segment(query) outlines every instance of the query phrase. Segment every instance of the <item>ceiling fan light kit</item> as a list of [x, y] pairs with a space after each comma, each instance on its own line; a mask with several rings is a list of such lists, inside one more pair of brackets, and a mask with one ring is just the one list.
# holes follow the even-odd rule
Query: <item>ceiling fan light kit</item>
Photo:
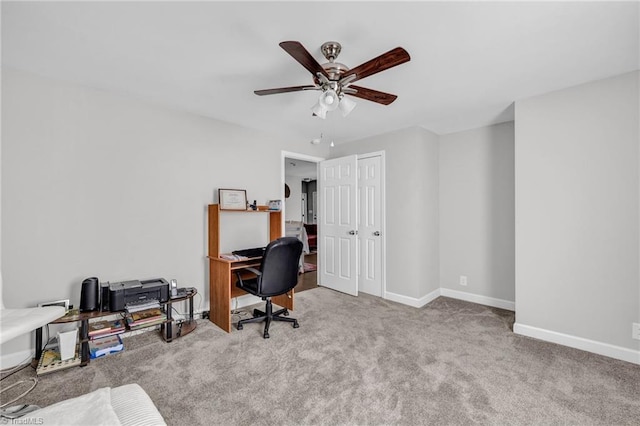
[[294, 41], [285, 41], [280, 43], [281, 47], [312, 74], [314, 85], [297, 86], [253, 91], [259, 96], [308, 90], [318, 90], [322, 92], [316, 104], [311, 109], [314, 115], [325, 120], [327, 112], [339, 109], [344, 118], [355, 108], [356, 103], [344, 95], [349, 95], [382, 104], [388, 105], [397, 99], [396, 95], [386, 93], [358, 86], [350, 86], [353, 82], [409, 61], [411, 56], [401, 47], [395, 48], [352, 69], [343, 64], [335, 62], [341, 51], [341, 44], [335, 41], [325, 42], [321, 47], [321, 51], [328, 62], [320, 65], [300, 42]]
[[314, 115], [324, 119], [326, 118], [327, 109], [323, 108], [319, 100], [311, 109]]
[[354, 109], [357, 104], [354, 101], [347, 97], [343, 97], [340, 102], [339, 107], [340, 110], [343, 117], [345, 117]]
[[322, 142], [323, 138], [323, 133], [321, 133], [319, 138], [315, 138], [310, 141], [311, 144], [314, 145], [318, 145]]
[[335, 110], [338, 105], [338, 96], [336, 92], [332, 89], [328, 89], [322, 93], [319, 99], [319, 103], [325, 108], [330, 111]]

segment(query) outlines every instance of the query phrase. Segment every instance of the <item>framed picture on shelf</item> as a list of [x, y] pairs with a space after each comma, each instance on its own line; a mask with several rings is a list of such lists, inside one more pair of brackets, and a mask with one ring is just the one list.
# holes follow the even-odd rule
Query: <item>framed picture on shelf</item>
[[281, 211], [282, 205], [281, 200], [270, 200], [268, 206], [268, 210], [271, 211]]
[[247, 210], [247, 205], [246, 190], [232, 189], [218, 189], [219, 201], [219, 206], [221, 210]]

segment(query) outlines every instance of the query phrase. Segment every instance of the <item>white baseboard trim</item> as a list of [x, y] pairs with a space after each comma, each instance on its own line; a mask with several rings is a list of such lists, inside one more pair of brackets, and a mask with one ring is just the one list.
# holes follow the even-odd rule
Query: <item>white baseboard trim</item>
[[415, 298], [390, 292], [385, 292], [384, 297], [385, 299], [400, 303], [414, 307], [422, 307], [434, 300], [439, 296], [443, 296], [494, 307], [508, 310], [515, 311], [515, 302], [462, 292], [443, 288], [439, 288], [420, 298]]
[[441, 288], [440, 291], [441, 296], [453, 298], [470, 302], [484, 305], [503, 309], [513, 311], [515, 311], [515, 302], [480, 295], [443, 288]]
[[518, 323], [514, 323], [514, 333], [533, 338], [594, 353], [616, 359], [640, 365], [640, 350], [635, 350], [583, 338]]
[[441, 289], [437, 289], [420, 298], [415, 298], [394, 293], [389, 292], [385, 292], [384, 299], [390, 300], [399, 303], [418, 308], [422, 307], [434, 300], [441, 295], [440, 292]]

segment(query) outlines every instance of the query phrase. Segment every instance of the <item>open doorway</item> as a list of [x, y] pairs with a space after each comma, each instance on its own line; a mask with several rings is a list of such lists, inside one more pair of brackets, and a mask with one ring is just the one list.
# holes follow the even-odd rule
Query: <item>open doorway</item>
[[283, 152], [282, 176], [285, 189], [284, 210], [283, 216], [285, 233], [288, 236], [295, 236], [301, 239], [304, 245], [303, 257], [302, 257], [298, 284], [294, 290], [298, 292], [314, 288], [318, 286], [317, 272], [318, 258], [317, 254], [318, 248], [318, 234], [317, 226], [319, 214], [317, 176], [317, 164], [324, 159], [300, 154]]

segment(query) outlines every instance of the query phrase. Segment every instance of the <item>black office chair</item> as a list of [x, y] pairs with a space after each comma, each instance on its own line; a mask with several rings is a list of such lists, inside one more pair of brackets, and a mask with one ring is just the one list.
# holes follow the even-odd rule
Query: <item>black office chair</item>
[[261, 298], [266, 301], [266, 312], [254, 309], [252, 318], [240, 320], [237, 325], [237, 330], [243, 330], [243, 324], [266, 321], [263, 338], [269, 338], [269, 328], [271, 321], [281, 321], [293, 323], [293, 328], [299, 328], [298, 320], [286, 317], [290, 314], [286, 308], [272, 313], [272, 306], [271, 297], [284, 294], [292, 290], [297, 285], [299, 260], [303, 249], [303, 243], [295, 237], [283, 237], [270, 242], [265, 250], [259, 271], [253, 268], [244, 268], [254, 273], [256, 277], [248, 279], [242, 279], [241, 272], [236, 271], [237, 278], [236, 287]]

